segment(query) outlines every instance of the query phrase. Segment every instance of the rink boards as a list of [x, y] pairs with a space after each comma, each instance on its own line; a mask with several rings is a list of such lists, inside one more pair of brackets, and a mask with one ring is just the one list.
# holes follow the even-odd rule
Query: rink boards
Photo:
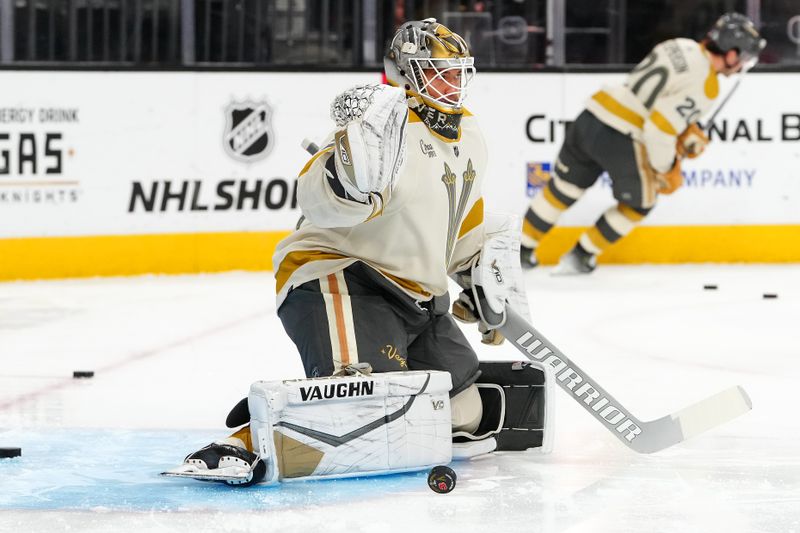
[[[70, 72], [3, 71], [5, 100], [0, 106], [0, 279], [268, 269], [275, 244], [292, 229], [300, 213], [296, 204], [295, 177], [309, 156], [299, 146], [305, 136], [318, 141], [330, 130], [329, 103], [334, 94], [354, 84], [380, 81], [375, 73]], [[684, 164], [685, 187], [662, 200], [644, 224], [603, 256], [603, 261], [620, 263], [741, 262], [800, 262], [800, 106], [794, 96], [800, 92], [800, 74], [792, 73], [749, 74], [717, 119], [710, 147], [701, 158]], [[564, 134], [564, 122], [575, 118], [587, 97], [605, 83], [619, 82], [622, 74], [494, 73], [478, 75], [467, 105], [480, 120], [489, 144], [489, 175], [484, 182], [487, 211], [524, 213], [530, 195], [545, 183]], [[602, 178], [568, 214], [542, 245], [542, 261], [551, 262], [573, 243], [579, 233], [613, 203], [607, 178]], [[722, 82], [723, 96], [730, 83]]]

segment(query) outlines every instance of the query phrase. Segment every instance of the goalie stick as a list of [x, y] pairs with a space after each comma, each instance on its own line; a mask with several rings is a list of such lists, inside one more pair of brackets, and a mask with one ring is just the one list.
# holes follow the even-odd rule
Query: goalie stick
[[638, 453], [653, 453], [674, 445], [705, 431], [720, 425], [751, 410], [752, 406], [749, 396], [741, 386], [734, 386], [676, 412], [651, 421], [643, 421], [637, 418], [584, 371], [513, 310], [506, 307], [506, 322], [498, 329], [526, 358], [553, 367], [556, 382], [572, 398], [600, 422], [624, 444]]
[[[506, 306], [506, 321], [498, 329], [526, 358], [553, 367], [556, 382], [572, 398], [629, 448], [639, 453], [653, 453], [672, 446], [733, 419], [751, 410], [752, 403], [746, 391], [740, 386], [734, 386], [671, 414], [649, 421], [641, 421], [577, 365], [511, 308]], [[319, 148], [312, 142], [304, 138], [303, 146], [312, 156]]]

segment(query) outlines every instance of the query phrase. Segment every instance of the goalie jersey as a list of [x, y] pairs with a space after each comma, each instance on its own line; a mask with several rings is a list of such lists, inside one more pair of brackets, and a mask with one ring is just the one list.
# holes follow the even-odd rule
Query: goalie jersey
[[717, 75], [711, 65], [709, 53], [702, 44], [690, 39], [679, 38], [666, 41], [656, 46], [647, 57], [634, 68], [623, 85], [607, 86], [593, 95], [587, 103], [587, 109], [601, 121], [622, 133], [629, 135], [646, 146], [651, 165], [660, 173], [671, 169], [676, 153], [676, 138], [680, 133], [707, 113], [719, 92]]
[[[487, 153], [485, 142], [474, 117], [464, 108], [460, 116], [446, 114], [421, 104], [417, 98], [411, 98], [408, 118], [406, 160], [393, 188], [369, 203], [362, 203], [343, 197], [326, 170], [329, 159], [333, 157], [333, 143], [329, 142], [308, 161], [298, 177], [298, 199], [304, 218], [298, 229], [278, 244], [273, 260], [276, 271], [278, 308], [292, 287], [337, 272], [358, 261], [370, 266], [414, 299], [425, 301], [448, 292], [448, 274], [464, 270], [483, 245], [483, 203], [481, 185], [486, 171]], [[431, 116], [437, 117], [438, 133], [427, 127]]]

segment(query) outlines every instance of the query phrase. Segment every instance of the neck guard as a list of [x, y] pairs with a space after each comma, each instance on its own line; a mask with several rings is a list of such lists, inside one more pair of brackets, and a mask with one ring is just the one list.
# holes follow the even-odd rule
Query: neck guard
[[446, 113], [424, 103], [418, 98], [414, 98], [415, 101], [410, 102], [410, 107], [415, 111], [422, 121], [431, 131], [440, 136], [450, 140], [458, 140], [460, 132], [460, 123], [462, 116], [462, 112]]

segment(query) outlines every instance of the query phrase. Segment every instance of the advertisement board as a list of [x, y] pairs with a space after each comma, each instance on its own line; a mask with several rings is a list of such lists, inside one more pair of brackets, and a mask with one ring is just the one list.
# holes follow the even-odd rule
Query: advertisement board
[[[380, 81], [377, 73], [149, 72], [61, 72], [3, 71], [0, 107], [0, 279], [270, 268], [273, 246], [293, 228], [300, 214], [296, 201], [295, 178], [309, 156], [299, 145], [304, 137], [318, 142], [334, 126], [327, 115], [334, 95], [355, 84]], [[711, 145], [702, 157], [684, 164], [685, 187], [663, 199], [627, 241], [656, 234], [662, 244], [658, 253], [620, 243], [606, 254], [611, 261], [701, 261], [705, 260], [800, 261], [800, 100], [800, 74], [749, 74], [711, 128]], [[531, 194], [544, 185], [569, 123], [581, 110], [586, 99], [604, 84], [621, 82], [622, 74], [492, 73], [477, 76], [466, 104], [483, 126], [489, 147], [489, 173], [484, 192], [488, 211], [524, 213]], [[564, 241], [553, 249], [559, 251], [613, 203], [607, 176], [603, 176], [563, 218], [553, 234]], [[700, 250], [706, 240], [734, 241], [738, 235], [773, 241], [770, 249]], [[731, 83], [722, 81], [722, 95]]]
[[[684, 187], [671, 196], [662, 196], [654, 210], [642, 223], [646, 226], [800, 224], [800, 105], [795, 95], [800, 91], [800, 74], [754, 74], [750, 73], [721, 111], [708, 132], [712, 143], [701, 157], [683, 162]], [[524, 212], [528, 196], [543, 185], [564, 138], [565, 127], [581, 112], [585, 101], [605, 84], [622, 83], [624, 74], [490, 74], [478, 77], [470, 98], [470, 107], [479, 117], [488, 137], [493, 187], [486, 191], [488, 205], [508, 207], [515, 212]], [[582, 200], [566, 213], [560, 223], [567, 226], [590, 226], [605, 208], [613, 204], [608, 177], [604, 175]], [[721, 79], [721, 98], [731, 89], [731, 80]]]

